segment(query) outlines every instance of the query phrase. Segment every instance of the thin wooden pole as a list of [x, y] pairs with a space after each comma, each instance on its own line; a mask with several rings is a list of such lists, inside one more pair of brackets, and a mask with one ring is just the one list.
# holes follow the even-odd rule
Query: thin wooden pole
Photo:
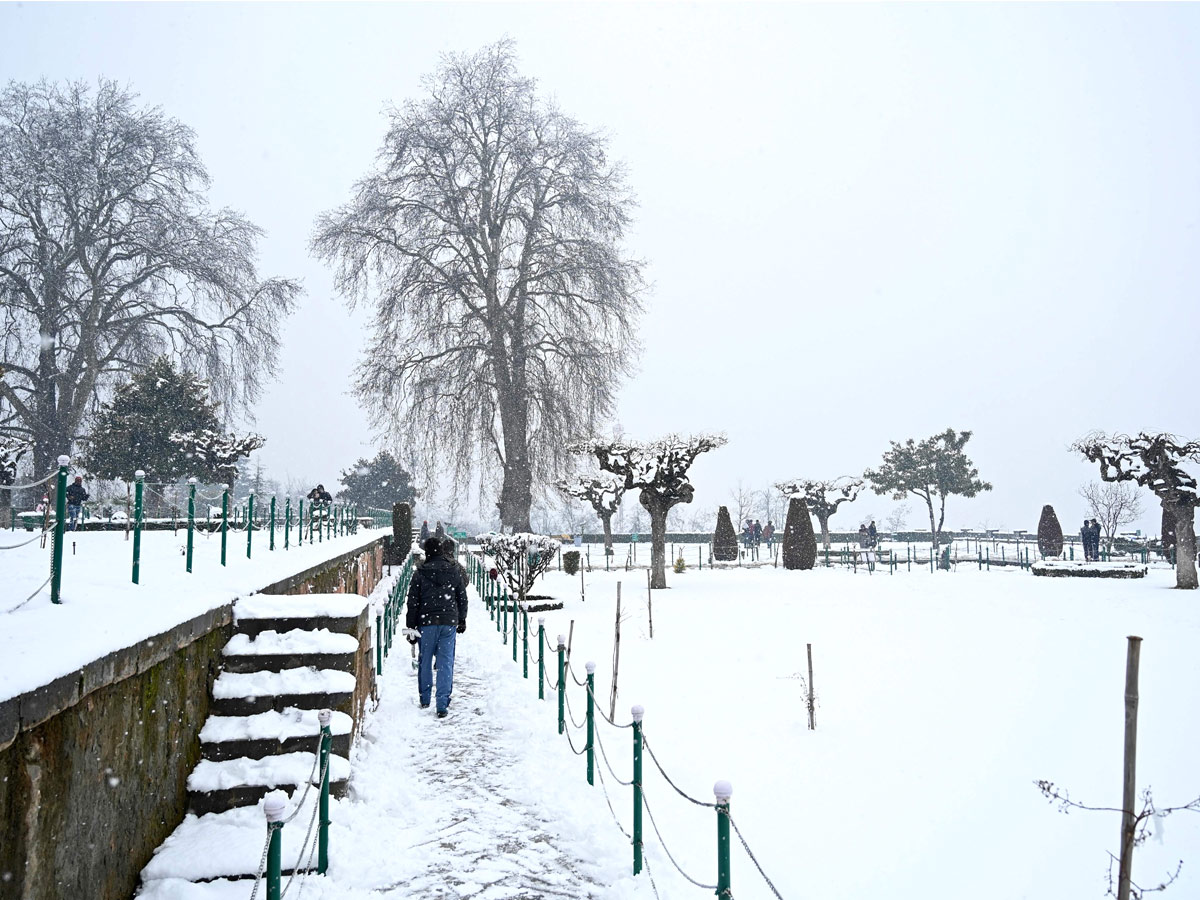
[[1129, 900], [1131, 885], [1131, 871], [1137, 819], [1135, 810], [1138, 689], [1141, 637], [1127, 636], [1127, 664], [1125, 694], [1125, 721], [1122, 818], [1117, 900]]
[[610, 705], [609, 720], [615, 719], [615, 706], [617, 698], [617, 693], [619, 662], [620, 630], [621, 622], [621, 582], [617, 581], [617, 590], [614, 643], [613, 658], [613, 674], [610, 695]]
[[649, 634], [651, 640], [654, 636], [652, 606], [651, 573], [648, 568], [647, 573], [648, 614], [649, 624]]

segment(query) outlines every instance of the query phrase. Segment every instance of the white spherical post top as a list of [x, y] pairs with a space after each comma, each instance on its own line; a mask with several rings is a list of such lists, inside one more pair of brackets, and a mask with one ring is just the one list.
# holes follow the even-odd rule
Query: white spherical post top
[[715, 782], [713, 790], [714, 794], [718, 802], [726, 802], [732, 797], [732, 784], [728, 781], [722, 780]]
[[140, 481], [144, 479], [145, 475], [144, 471], [139, 469], [135, 473], [135, 479]]
[[566, 639], [564, 635], [560, 634], [557, 637], [557, 647], [561, 649], [565, 648], [566, 643]]
[[276, 823], [283, 820], [286, 809], [286, 805], [285, 796], [280, 792], [272, 792], [265, 797], [264, 802], [264, 811], [267, 821], [271, 823]]
[[66, 455], [60, 455], [58, 458], [58, 464], [61, 466], [65, 466], [69, 465], [70, 461], [70, 456]]
[[323, 709], [319, 711], [318, 716], [319, 724], [323, 727], [328, 727], [330, 724], [332, 716], [331, 710], [327, 709]]
[[644, 708], [640, 705], [634, 705], [631, 710], [632, 719], [636, 722], [641, 722], [644, 717]]
[[584, 665], [588, 675], [592, 675], [594, 674], [596, 667], [595, 662], [589, 661]]

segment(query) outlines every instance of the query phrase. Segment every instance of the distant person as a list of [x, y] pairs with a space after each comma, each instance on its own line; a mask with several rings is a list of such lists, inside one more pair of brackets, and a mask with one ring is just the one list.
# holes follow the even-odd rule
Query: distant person
[[427, 520], [424, 520], [420, 532], [420, 541], [422, 545], [430, 538], [430, 531]]
[[776, 530], [771, 520], [768, 520], [767, 525], [763, 528], [762, 533], [763, 538], [767, 541], [768, 548], [769, 550], [773, 549], [773, 540]]
[[[456, 636], [465, 632], [468, 607], [465, 578], [460, 564], [444, 555], [444, 541], [432, 536], [422, 546], [426, 559], [415, 572], [407, 594], [408, 608], [406, 617], [407, 639], [410, 643], [419, 644], [418, 681], [419, 702], [422, 709], [429, 707], [432, 693], [436, 701], [436, 714], [440, 719], [447, 716], [452, 694]], [[433, 688], [433, 665], [436, 658], [437, 681], [435, 694]]]
[[877, 545], [878, 537], [878, 530], [873, 519], [868, 526], [867, 531], [869, 542], [869, 547], [873, 548]]
[[444, 539], [446, 536], [446, 532], [442, 522], [437, 520], [434, 536], [440, 539]]
[[1093, 560], [1100, 561], [1100, 545], [1102, 530], [1097, 520], [1094, 518], [1090, 521], [1092, 537], [1092, 546]]
[[307, 497], [312, 503], [313, 509], [328, 507], [331, 503], [333, 498], [331, 494], [324, 488], [323, 484], [318, 484], [315, 488], [310, 491]]
[[761, 544], [763, 530], [759, 520], [755, 519], [753, 523], [753, 540], [755, 545]]
[[867, 548], [869, 545], [869, 533], [865, 524], [861, 524], [858, 533], [859, 544], [861, 548]]
[[82, 476], [76, 476], [73, 483], [66, 488], [66, 496], [69, 526], [69, 530], [73, 531], [77, 530], [83, 502], [89, 499], [89, 494], [83, 485]]
[[1091, 525], [1089, 520], [1085, 518], [1080, 533], [1081, 541], [1085, 557], [1085, 561], [1092, 561]]
[[744, 525], [742, 535], [743, 543], [745, 548], [748, 549], [752, 546], [753, 540], [753, 525], [751, 519], [746, 519]]

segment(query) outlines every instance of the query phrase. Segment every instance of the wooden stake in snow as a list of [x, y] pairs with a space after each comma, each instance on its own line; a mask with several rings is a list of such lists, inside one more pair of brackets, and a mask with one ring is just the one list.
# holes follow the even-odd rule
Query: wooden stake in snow
[[808, 684], [807, 708], [808, 714], [808, 726], [809, 730], [815, 730], [815, 696], [813, 682], [813, 668], [811, 643], [807, 643]]
[[617, 698], [621, 620], [621, 582], [617, 581], [617, 592], [613, 657], [613, 673], [610, 694], [610, 705], [609, 720], [615, 720], [615, 706]]
[[579, 570], [581, 585], [581, 602], [584, 602], [586, 599], [585, 592], [585, 588], [584, 573], [583, 566], [579, 566]]
[[1131, 871], [1137, 821], [1135, 809], [1138, 682], [1141, 637], [1128, 635], [1125, 695], [1125, 720], [1122, 819], [1117, 899], [1129, 900], [1131, 887]]
[[649, 622], [649, 634], [651, 640], [654, 636], [652, 608], [651, 571], [648, 568], [647, 573], [648, 614]]
[[569, 664], [573, 639], [574, 619], [570, 620], [566, 655]]

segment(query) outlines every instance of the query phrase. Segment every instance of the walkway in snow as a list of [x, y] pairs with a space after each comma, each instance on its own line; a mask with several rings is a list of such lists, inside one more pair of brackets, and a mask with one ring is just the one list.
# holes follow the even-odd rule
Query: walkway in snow
[[[531, 647], [530, 680], [525, 679], [473, 591], [468, 633], [458, 637], [454, 693], [449, 716], [443, 720], [417, 706], [416, 675], [411, 666], [407, 645], [397, 639], [380, 684], [381, 703], [369, 717], [354, 754], [350, 796], [340, 807], [331, 827], [331, 868], [322, 897], [475, 898], [482, 900], [519, 900], [539, 898], [653, 898], [648, 877], [632, 878], [630, 847], [614, 823], [599, 785], [587, 786], [585, 758], [573, 755], [556, 728], [556, 705], [549, 689], [545, 702], [537, 699], [535, 648]], [[617, 772], [627, 779], [629, 763], [623, 756]]]

